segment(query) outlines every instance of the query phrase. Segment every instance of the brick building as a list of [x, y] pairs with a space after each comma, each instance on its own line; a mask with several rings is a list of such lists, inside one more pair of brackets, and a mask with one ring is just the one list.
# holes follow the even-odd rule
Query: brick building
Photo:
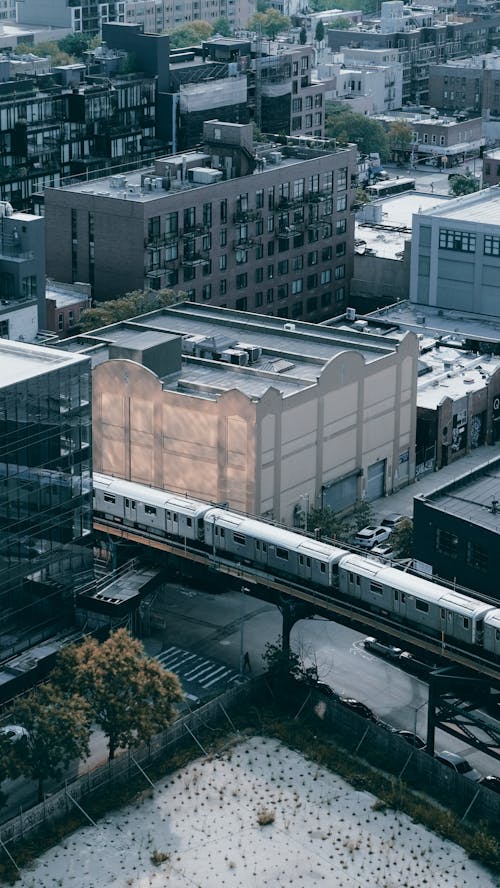
[[348, 299], [353, 259], [354, 217], [351, 206], [356, 175], [356, 147], [328, 148], [324, 142], [289, 138], [278, 144], [252, 143], [252, 126], [208, 121], [205, 125], [205, 150], [157, 159], [154, 168], [138, 171], [133, 176], [108, 178], [46, 191], [47, 273], [58, 281], [91, 283], [95, 299], [107, 299], [135, 289], [172, 287], [195, 301], [294, 318], [322, 319], [342, 311]]

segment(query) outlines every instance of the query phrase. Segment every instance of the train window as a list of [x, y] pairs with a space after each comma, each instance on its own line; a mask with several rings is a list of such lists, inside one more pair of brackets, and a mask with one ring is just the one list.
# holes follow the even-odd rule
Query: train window
[[403, 592], [401, 592], [401, 603], [405, 603], [406, 601], [406, 594]]
[[258, 540], [256, 540], [256, 548], [259, 552], [260, 551], [261, 545], [260, 541]]
[[262, 548], [263, 552], [267, 552], [267, 545], [264, 541], [262, 544]]
[[370, 585], [370, 591], [377, 594], [383, 594], [383, 587], [379, 584], [371, 582]]
[[166, 510], [166, 514], [167, 520], [171, 520], [171, 514], [170, 510]]
[[244, 535], [237, 533], [233, 532], [233, 538], [234, 542], [240, 545], [244, 545], [246, 544], [246, 540]]
[[155, 515], [158, 513], [157, 512], [156, 508], [148, 505], [145, 505], [145, 514], [151, 515]]
[[465, 629], [469, 629], [469, 619], [465, 617], [463, 619], [463, 624]]
[[326, 571], [326, 565], [323, 563], [321, 563], [320, 566], [320, 571], [323, 573], [327, 572]]
[[136, 508], [136, 503], [133, 499], [131, 503], [131, 508], [135, 510]]
[[495, 639], [496, 641], [500, 641], [500, 629], [496, 629], [495, 632]]
[[288, 560], [288, 554], [289, 554], [287, 550], [280, 547], [276, 547], [276, 556], [281, 559], [286, 560]]
[[397, 601], [398, 601], [399, 597], [399, 593], [398, 590], [394, 590], [394, 600]]
[[113, 503], [114, 504], [116, 502], [115, 497], [109, 494], [104, 494], [104, 501], [109, 503]]
[[128, 498], [125, 499], [125, 504], [128, 509], [130, 505], [130, 502]]
[[187, 526], [190, 527], [192, 526], [192, 520], [189, 516], [186, 520]]
[[446, 616], [446, 612], [444, 608], [441, 608], [440, 613], [442, 621], [443, 620], [445, 620]]
[[352, 572], [350, 572], [349, 575], [349, 582], [352, 583], [354, 582], [354, 576]]
[[174, 522], [177, 522], [178, 518], [177, 513], [173, 513], [172, 517]]
[[309, 557], [306, 557], [306, 566], [309, 567], [311, 566], [311, 562]]
[[220, 528], [220, 534], [221, 538], [224, 538], [225, 536], [225, 530], [224, 528]]
[[303, 555], [299, 555], [299, 564], [302, 565], [304, 564], [304, 557]]
[[416, 609], [422, 612], [426, 613], [429, 611], [429, 607], [428, 603], [417, 599], [415, 601], [415, 605]]

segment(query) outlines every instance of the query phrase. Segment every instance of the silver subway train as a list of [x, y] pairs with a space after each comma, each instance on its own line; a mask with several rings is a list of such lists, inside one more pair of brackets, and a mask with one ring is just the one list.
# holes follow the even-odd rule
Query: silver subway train
[[400, 621], [441, 639], [481, 650], [500, 661], [500, 608], [388, 565], [369, 556], [354, 554], [337, 546], [314, 540], [301, 534], [197, 500], [94, 472], [93, 481], [93, 504], [95, 517], [195, 545], [218, 557], [232, 560], [276, 577], [361, 602], [373, 611], [391, 615]]

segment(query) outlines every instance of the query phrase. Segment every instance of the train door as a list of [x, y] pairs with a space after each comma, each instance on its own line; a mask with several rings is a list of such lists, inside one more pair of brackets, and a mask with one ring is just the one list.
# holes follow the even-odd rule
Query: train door
[[124, 518], [127, 523], [135, 524], [137, 520], [136, 511], [136, 501], [132, 499], [126, 497], [124, 501]]
[[311, 566], [311, 558], [303, 554], [299, 554], [298, 559], [298, 574], [301, 579], [310, 580], [312, 575]]

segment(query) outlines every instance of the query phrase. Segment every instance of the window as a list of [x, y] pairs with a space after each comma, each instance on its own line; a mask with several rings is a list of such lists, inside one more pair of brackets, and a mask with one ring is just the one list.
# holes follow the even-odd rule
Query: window
[[212, 203], [204, 203], [203, 205], [202, 216], [203, 224], [207, 226], [212, 226]]
[[262, 244], [257, 244], [257, 245], [255, 249], [255, 259], [258, 260], [262, 259], [264, 254], [264, 249]]
[[337, 220], [336, 225], [336, 235], [340, 235], [346, 232], [346, 220], [345, 218], [343, 219]]
[[345, 276], [345, 265], [340, 265], [335, 268], [335, 278], [336, 280], [343, 279]]
[[[58, 314], [58, 330], [61, 331], [64, 329], [64, 316], [62, 313]], [[7, 327], [7, 338], [8, 336], [8, 325]], [[6, 337], [1, 337], [4, 338]]]
[[219, 246], [224, 248], [227, 244], [227, 229], [221, 229], [219, 233]]
[[330, 283], [331, 279], [331, 269], [326, 269], [321, 272], [320, 279], [321, 286]]
[[178, 232], [178, 212], [172, 212], [167, 214], [165, 218], [165, 233], [168, 235], [176, 235]]
[[241, 545], [246, 545], [246, 540], [245, 536], [239, 533], [233, 532], [233, 541], [238, 544]]
[[277, 546], [276, 549], [276, 554], [277, 558], [279, 558], [283, 560], [288, 560], [288, 552], [286, 549]]
[[311, 314], [317, 311], [317, 309], [318, 301], [316, 296], [312, 297], [307, 298], [307, 314]]
[[203, 300], [207, 300], [211, 299], [212, 291], [211, 284], [207, 284], [202, 287], [202, 296]]
[[288, 284], [279, 284], [277, 292], [277, 296], [278, 300], [282, 300], [287, 298], [288, 296]]
[[415, 605], [416, 609], [424, 613], [428, 613], [429, 609], [429, 606], [427, 602], [422, 601], [418, 599], [415, 599]]
[[178, 247], [177, 243], [173, 243], [165, 248], [165, 262], [176, 260], [178, 257]]
[[219, 270], [224, 272], [227, 268], [227, 256], [228, 255], [224, 254], [219, 256]]
[[322, 261], [330, 261], [333, 257], [333, 249], [331, 245], [330, 246], [324, 247], [322, 250]]
[[485, 235], [484, 240], [484, 255], [500, 256], [500, 237], [494, 236]]
[[293, 258], [293, 270], [295, 271], [302, 270], [303, 268], [303, 257], [304, 256], [300, 255]]
[[225, 199], [220, 201], [220, 223], [222, 224], [226, 224], [227, 222], [227, 200]]
[[303, 290], [303, 280], [304, 279], [300, 278], [292, 281], [292, 295], [296, 295], [302, 292]]
[[116, 501], [114, 496], [110, 494], [104, 494], [104, 502], [106, 502], [114, 504]]
[[222, 296], [226, 294], [227, 290], [227, 281], [226, 279], [222, 279], [219, 283], [219, 296], [220, 294]]
[[299, 300], [294, 302], [291, 309], [291, 314], [292, 318], [298, 318], [302, 317], [303, 313], [303, 301]]
[[379, 584], [371, 581], [370, 586], [370, 591], [373, 593], [381, 595], [383, 594], [383, 589], [382, 585]]
[[294, 98], [292, 102], [292, 112], [296, 113], [302, 111], [302, 99], [300, 98]]
[[212, 244], [211, 238], [211, 234], [209, 233], [202, 236], [202, 250], [207, 251], [211, 250]]
[[289, 265], [288, 260], [282, 260], [278, 262], [277, 271], [278, 271], [278, 275], [283, 275], [288, 273], [288, 269]]
[[236, 204], [237, 208], [237, 212], [242, 213], [248, 211], [248, 193], [245, 193], [238, 196]]
[[343, 168], [338, 170], [337, 175], [337, 191], [345, 191], [347, 188], [347, 168]]
[[463, 619], [463, 624], [465, 630], [469, 629], [469, 619], [465, 617]]
[[455, 559], [458, 557], [458, 553], [459, 539], [454, 533], [438, 528], [436, 534], [436, 550], [442, 554], [450, 558]]
[[246, 264], [248, 260], [248, 251], [246, 250], [238, 249], [235, 254], [236, 262], [236, 264], [240, 265], [242, 264]]
[[482, 572], [486, 572], [488, 565], [488, 556], [487, 551], [481, 544], [468, 541], [467, 546], [466, 561], [472, 568]]
[[336, 255], [337, 257], [344, 256], [346, 252], [346, 244], [345, 242], [341, 242], [336, 244]]
[[272, 287], [267, 289], [266, 294], [266, 300], [267, 304], [271, 304], [274, 300], [274, 290]]
[[324, 308], [330, 306], [332, 299], [332, 295], [331, 291], [327, 291], [321, 295], [321, 307]]
[[271, 234], [274, 230], [274, 216], [268, 216], [267, 219], [267, 232]]
[[156, 216], [148, 219], [148, 240], [151, 240], [159, 238], [160, 232], [160, 216]]
[[158, 513], [157, 512], [156, 508], [149, 505], [145, 505], [145, 514], [150, 515], [155, 515]]
[[344, 301], [345, 297], [345, 289], [343, 286], [338, 288], [335, 291], [335, 301], [336, 303], [340, 303]]
[[268, 265], [267, 268], [267, 278], [269, 279], [273, 279], [274, 275], [274, 265]]
[[255, 194], [256, 206], [257, 209], [262, 209], [264, 206], [264, 190], [262, 189], [258, 189]]
[[316, 265], [318, 262], [318, 251], [316, 250], [308, 253], [308, 259], [307, 263], [309, 267]]
[[256, 221], [255, 233], [257, 237], [263, 235], [264, 227], [263, 221], [264, 220], [260, 219]]
[[247, 277], [247, 273], [242, 273], [237, 275], [236, 276], [236, 288], [239, 289], [243, 289], [247, 287], [248, 282]]
[[336, 209], [337, 207], [337, 212], [341, 212], [346, 210], [347, 206], [347, 195], [343, 195], [339, 197], [337, 197]]
[[189, 207], [184, 209], [183, 220], [184, 230], [188, 230], [192, 229], [195, 225], [195, 221], [196, 215], [195, 207]]
[[439, 229], [439, 248], [456, 251], [474, 253], [476, 248], [476, 235], [472, 233], [464, 231], [444, 229]]
[[247, 297], [241, 297], [243, 298], [236, 299], [236, 303], [235, 304], [236, 310], [242, 311], [246, 311], [247, 309]]
[[264, 271], [262, 267], [256, 269], [255, 274], [255, 282], [260, 284], [263, 280], [264, 276], [263, 271]]
[[292, 130], [301, 130], [302, 126], [302, 118], [299, 116], [295, 116], [293, 117], [292, 118], [292, 125], [291, 123]]
[[[268, 210], [273, 210], [274, 208], [274, 186], [269, 186], [268, 189]], [[267, 228], [269, 229], [267, 230], [273, 230], [271, 229]]]
[[255, 295], [255, 304], [257, 308], [262, 307], [264, 300], [264, 296], [263, 291], [257, 291]]

